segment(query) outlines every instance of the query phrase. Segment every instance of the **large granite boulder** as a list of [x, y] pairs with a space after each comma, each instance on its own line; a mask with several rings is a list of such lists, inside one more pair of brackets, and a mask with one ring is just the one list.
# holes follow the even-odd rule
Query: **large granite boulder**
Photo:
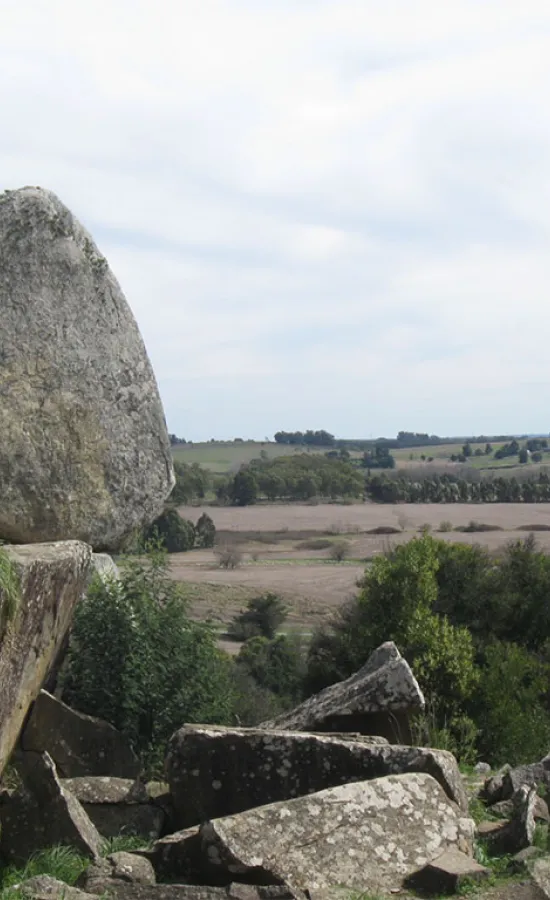
[[385, 744], [368, 744], [368, 738], [331, 736], [327, 735], [215, 726], [186, 725], [175, 733], [169, 742], [165, 767], [176, 812], [177, 827], [182, 828], [255, 807], [306, 795], [345, 783], [410, 772], [426, 772], [436, 778], [448, 796], [463, 809], [467, 810], [467, 800], [460, 772], [454, 756], [448, 752], [423, 748]]
[[15, 793], [6, 792], [0, 795], [0, 852], [5, 859], [19, 863], [27, 861], [37, 851], [59, 844], [73, 847], [82, 855], [92, 858], [100, 856], [102, 838], [76, 798], [61, 785], [53, 762], [47, 753], [22, 753], [18, 759], [18, 770], [23, 779], [23, 787]]
[[306, 700], [296, 708], [262, 724], [266, 727], [291, 731], [348, 731], [357, 731], [364, 734], [382, 735], [397, 743], [408, 743], [411, 739], [409, 723], [409, 715], [424, 709], [425, 702], [422, 692], [409, 666], [393, 642], [386, 642], [373, 652], [364, 666], [348, 679], [330, 686]]
[[152, 848], [153, 862], [168, 877], [189, 876], [190, 864], [196, 866], [193, 856], [200, 855], [203, 883], [226, 884], [233, 880], [262, 884], [287, 884], [291, 889], [315, 892], [336, 888], [363, 892], [399, 890], [406, 878], [449, 850], [456, 849], [471, 856], [474, 830], [473, 820], [464, 817], [431, 775], [412, 773], [341, 785], [315, 794], [257, 808], [231, 816], [212, 820], [202, 825], [195, 836], [192, 829], [162, 839]]
[[0, 464], [2, 503], [0, 507], [0, 538], [17, 543], [80, 539], [100, 550], [116, 550], [135, 529], [152, 522], [161, 512], [174, 483], [169, 440], [157, 385], [135, 320], [112, 271], [87, 232], [54, 194], [41, 188], [27, 187], [0, 195]]
[[134, 778], [140, 773], [140, 763], [128, 742], [118, 730], [104, 720], [75, 711], [42, 689], [36, 699], [21, 737], [21, 746], [23, 750], [49, 753], [62, 777], [69, 778], [86, 775], [105, 776], [109, 775], [124, 778]]
[[25, 545], [5, 548], [16, 570], [20, 584], [20, 597], [0, 642], [0, 775], [14, 748], [30, 706], [38, 694], [49, 669], [53, 665], [70, 625], [74, 607], [81, 595], [86, 584], [91, 557], [91, 548], [81, 542], [72, 541], [48, 544]]

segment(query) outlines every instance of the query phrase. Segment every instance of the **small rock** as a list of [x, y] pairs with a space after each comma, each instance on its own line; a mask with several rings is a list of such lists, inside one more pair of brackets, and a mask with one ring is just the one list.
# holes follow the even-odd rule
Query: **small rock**
[[488, 763], [482, 762], [478, 762], [474, 768], [474, 772], [479, 775], [489, 775], [491, 771], [491, 767]]
[[456, 850], [451, 850], [446, 852], [407, 879], [407, 886], [422, 892], [433, 894], [451, 894], [457, 892], [465, 880], [481, 881], [489, 876], [490, 870], [480, 865], [471, 857]]
[[491, 855], [514, 854], [532, 844], [535, 828], [535, 818], [536, 790], [524, 784], [514, 795], [513, 814], [512, 819], [493, 822], [483, 822], [478, 825], [477, 830], [479, 837], [485, 839]]
[[532, 845], [525, 848], [513, 856], [510, 866], [513, 871], [519, 873], [525, 871], [528, 867], [528, 863], [543, 855], [543, 851], [539, 848]]
[[156, 884], [155, 872], [150, 861], [141, 855], [124, 852], [118, 852], [110, 855], [105, 859], [97, 860], [84, 871], [77, 882], [77, 886], [91, 894], [100, 895], [116, 889], [116, 882], [122, 881], [127, 883], [152, 886]]

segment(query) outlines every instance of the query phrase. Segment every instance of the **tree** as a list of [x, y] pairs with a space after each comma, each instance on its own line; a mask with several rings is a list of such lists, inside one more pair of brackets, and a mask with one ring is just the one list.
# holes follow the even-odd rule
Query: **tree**
[[169, 575], [166, 553], [150, 547], [145, 555], [122, 566], [120, 580], [103, 581], [96, 577], [85, 596], [76, 607], [68, 652], [61, 679], [64, 700], [79, 711], [105, 719], [124, 733], [150, 769], [161, 767], [165, 744], [172, 733], [185, 722], [230, 723], [233, 698], [231, 661], [216, 648], [216, 633], [208, 626], [192, 622], [188, 617], [181, 588]]
[[252, 505], [257, 500], [258, 486], [256, 478], [252, 471], [248, 468], [242, 468], [234, 477], [231, 487], [231, 499], [234, 504], [240, 506]]
[[520, 464], [524, 464], [528, 462], [529, 458], [529, 454], [527, 449], [525, 447], [520, 449], [518, 456], [518, 460]]
[[197, 546], [204, 548], [210, 548], [214, 546], [216, 535], [216, 528], [212, 519], [207, 513], [203, 513], [197, 522], [195, 529]]
[[462, 455], [466, 458], [471, 457], [472, 455], [472, 447], [470, 442], [467, 442], [463, 445], [462, 450]]
[[493, 451], [492, 445], [491, 444], [487, 442], [485, 446], [485, 455], [491, 455], [491, 454]]
[[157, 535], [168, 553], [183, 552], [193, 549], [195, 542], [195, 529], [193, 523], [181, 517], [175, 508], [167, 508], [152, 524], [145, 532], [145, 541], [154, 540]]
[[246, 610], [236, 616], [230, 626], [229, 631], [230, 635], [237, 640], [246, 640], [252, 637], [261, 636], [270, 639], [274, 638], [277, 630], [287, 616], [288, 611], [286, 606], [277, 595], [270, 591], [249, 601]]
[[298, 639], [280, 635], [270, 640], [261, 636], [252, 637], [243, 645], [237, 658], [237, 665], [245, 669], [254, 679], [259, 686], [272, 692], [282, 698], [286, 705], [297, 702], [302, 698], [304, 668], [305, 666], [302, 642]]

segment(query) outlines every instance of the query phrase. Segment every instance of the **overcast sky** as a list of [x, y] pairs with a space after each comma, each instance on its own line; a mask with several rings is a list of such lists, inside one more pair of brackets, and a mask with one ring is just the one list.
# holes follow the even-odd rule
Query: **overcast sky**
[[550, 431], [550, 3], [536, 0], [100, 0], [0, 0], [0, 189], [39, 185], [54, 190], [90, 231], [116, 273], [138, 322], [156, 373], [170, 431], [191, 439], [271, 436], [277, 429], [326, 428], [339, 436], [393, 435], [400, 429], [449, 434]]

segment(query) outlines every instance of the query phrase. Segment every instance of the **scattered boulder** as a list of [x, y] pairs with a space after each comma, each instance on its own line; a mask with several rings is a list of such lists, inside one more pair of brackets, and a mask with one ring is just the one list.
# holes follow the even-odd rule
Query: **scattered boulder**
[[69, 885], [50, 876], [46, 875], [39, 875], [26, 880], [19, 885], [18, 887], [22, 895], [33, 900], [96, 900], [95, 896], [88, 894], [77, 888]]
[[[499, 802], [490, 807], [490, 812], [495, 815], [505, 818], [509, 818], [513, 817], [516, 805], [516, 793], [512, 798], [505, 800]], [[546, 801], [541, 797], [536, 794], [534, 808], [534, 817], [536, 821], [543, 822], [550, 822], [550, 813]]]
[[122, 834], [140, 836], [146, 841], [158, 839], [165, 829], [166, 817], [166, 793], [156, 797], [150, 793], [147, 786], [139, 781], [103, 776], [83, 776], [61, 780], [63, 787], [71, 792], [79, 801], [89, 817], [103, 837], [110, 838]]
[[[0, 641], [0, 775], [16, 744], [28, 710], [38, 694], [49, 669], [53, 665], [71, 622], [73, 610], [85, 587], [91, 558], [91, 547], [76, 541], [68, 541], [61, 543], [27, 545], [5, 548], [18, 573], [20, 584], [20, 599], [11, 619], [6, 624], [6, 630]], [[2, 415], [0, 403], [0, 420]]]
[[539, 762], [518, 766], [514, 768], [507, 766], [496, 775], [486, 781], [480, 794], [481, 798], [491, 805], [497, 802], [511, 798], [522, 785], [536, 787], [543, 786], [550, 791], [550, 753]]
[[492, 822], [483, 822], [479, 824], [477, 829], [479, 837], [484, 840], [491, 855], [515, 854], [532, 844], [535, 830], [535, 812], [537, 796], [535, 788], [523, 784], [514, 795], [513, 815], [511, 819]]
[[177, 828], [185, 828], [210, 819], [233, 814], [255, 807], [306, 795], [352, 781], [363, 781], [387, 775], [411, 772], [427, 772], [439, 782], [448, 796], [463, 810], [467, 810], [467, 801], [460, 773], [454, 756], [444, 751], [387, 744], [370, 744], [364, 741], [320, 734], [211, 726], [186, 725], [173, 735], [169, 743], [166, 760], [166, 771], [175, 808]]
[[262, 724], [267, 728], [290, 731], [324, 732], [355, 731], [365, 734], [381, 735], [396, 743], [406, 743], [411, 741], [409, 714], [424, 709], [425, 702], [422, 692], [407, 662], [401, 655], [393, 642], [386, 642], [373, 652], [365, 665], [356, 673], [346, 680], [330, 686], [309, 698], [294, 709]]
[[52, 758], [46, 753], [26, 753], [20, 755], [18, 762], [19, 770], [23, 780], [23, 789], [14, 793], [4, 792], [0, 797], [0, 851], [9, 861], [24, 862], [36, 851], [58, 844], [71, 846], [84, 856], [94, 858], [100, 854], [101, 836], [76, 798], [60, 784]]
[[421, 893], [434, 894], [451, 894], [458, 893], [465, 881], [472, 882], [479, 882], [487, 878], [490, 874], [490, 870], [479, 864], [471, 857], [457, 850], [448, 850], [407, 879], [407, 887], [411, 887]]
[[2, 401], [0, 405], [0, 479], [3, 488], [0, 512], [0, 538], [17, 543], [81, 539], [99, 550], [116, 550], [136, 529], [151, 523], [161, 512], [174, 483], [170, 445], [156, 381], [136, 323], [123, 294], [106, 261], [87, 232], [53, 193], [34, 186], [0, 194], [0, 288], [2, 380]]
[[97, 860], [84, 871], [77, 881], [77, 886], [87, 892], [96, 895], [107, 895], [116, 889], [119, 882], [151, 886], [156, 884], [156, 876], [152, 865], [144, 856], [125, 852], [116, 852], [103, 859]]
[[474, 767], [474, 773], [478, 775], [489, 775], [491, 771], [491, 767], [488, 763], [482, 762], [478, 762]]
[[67, 778], [88, 775], [134, 778], [140, 773], [140, 763], [127, 741], [112, 725], [100, 719], [75, 711], [42, 689], [33, 706], [21, 738], [21, 748], [28, 751], [48, 752], [54, 761], [61, 776]]
[[[153, 857], [174, 864], [180, 855], [189, 872], [189, 861], [199, 856], [204, 881], [214, 884], [227, 884], [236, 879], [257, 884], [285, 884], [293, 890], [322, 890], [337, 886], [361, 891], [394, 889], [400, 886], [405, 878], [449, 848], [471, 853], [474, 825], [470, 819], [462, 817], [456, 805], [449, 800], [440, 786], [430, 775], [413, 773], [347, 784], [285, 802], [276, 803], [205, 823], [198, 830], [188, 830], [177, 835], [159, 841], [153, 848]], [[172, 870], [172, 878], [185, 873]]]
[[532, 879], [541, 891], [544, 898], [550, 899], [550, 858], [546, 856], [531, 860], [527, 864], [527, 868]]

